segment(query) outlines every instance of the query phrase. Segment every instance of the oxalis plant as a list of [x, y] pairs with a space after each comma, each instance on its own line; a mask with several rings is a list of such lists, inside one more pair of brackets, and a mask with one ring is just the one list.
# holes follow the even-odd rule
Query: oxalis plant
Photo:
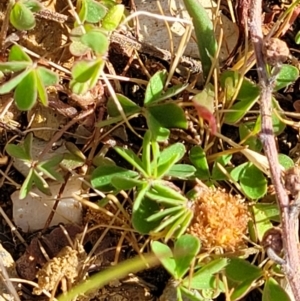
[[[124, 5], [108, 2], [104, 5], [92, 0], [83, 0], [77, 1], [78, 11], [78, 17], [70, 34], [71, 43], [69, 48], [71, 53], [75, 56], [81, 57], [90, 55], [91, 59], [83, 59], [76, 62], [71, 71], [71, 76], [70, 87], [73, 93], [79, 94], [83, 94], [94, 87], [98, 81], [103, 69], [105, 62], [104, 56], [106, 55], [109, 45], [109, 36], [112, 31], [117, 28], [124, 14]], [[21, 46], [17, 45], [13, 45], [9, 53], [8, 61], [0, 64], [0, 71], [7, 75], [13, 74], [12, 78], [0, 85], [0, 95], [14, 91], [14, 98], [18, 109], [26, 111], [32, 109], [38, 98], [42, 104], [46, 106], [48, 102], [46, 87], [52, 85], [56, 85], [59, 79], [56, 73], [46, 68], [40, 66], [29, 57]], [[35, 18], [34, 13], [43, 9], [41, 5], [38, 1], [23, 0], [21, 1], [10, 1], [8, 10], [10, 23], [18, 30], [29, 30], [35, 27]]]
[[34, 28], [36, 24], [34, 13], [39, 11], [43, 8], [39, 1], [31, 0], [21, 0], [17, 1], [11, 0], [7, 2], [9, 2], [9, 9], [11, 5], [11, 10], [9, 16], [10, 23], [17, 29], [20, 30], [29, 30]]
[[106, 6], [95, 1], [85, 0], [77, 2], [80, 8], [78, 16], [80, 18], [75, 23], [70, 35], [72, 42], [70, 46], [71, 53], [76, 56], [83, 56], [91, 52], [93, 55], [93, 59], [89, 60], [80, 60], [72, 67], [72, 79], [70, 82], [70, 86], [73, 92], [77, 94], [83, 94], [94, 87], [99, 79], [100, 74], [102, 74], [105, 61], [104, 59], [109, 47], [109, 36], [112, 31], [116, 29], [124, 15], [124, 5], [109, 2], [105, 2]]
[[[217, 297], [220, 293], [224, 291], [224, 284], [220, 281], [218, 273], [225, 268], [228, 263], [227, 258], [220, 258], [213, 260], [204, 266], [200, 263], [195, 263], [195, 257], [199, 254], [201, 247], [200, 241], [196, 238], [190, 235], [185, 234], [176, 240], [172, 249], [167, 245], [157, 241], [152, 242], [151, 247], [153, 252], [160, 260], [165, 269], [169, 272], [172, 277], [171, 280], [165, 289], [162, 298], [169, 300], [175, 299], [178, 300], [210, 300]], [[190, 276], [188, 272], [193, 264], [194, 272]]]
[[32, 150], [33, 135], [31, 133], [27, 135], [22, 144], [18, 145], [12, 144], [7, 144], [6, 149], [7, 153], [14, 158], [23, 161], [25, 165], [30, 168], [27, 176], [22, 185], [19, 194], [19, 198], [21, 199], [25, 198], [30, 191], [33, 185], [34, 185], [42, 192], [46, 195], [51, 196], [51, 192], [48, 184], [44, 177], [60, 182], [63, 182], [63, 176], [58, 171], [59, 165], [63, 159], [63, 155], [56, 155], [51, 157], [50, 159], [41, 161], [37, 160], [33, 157]]
[[9, 52], [8, 62], [0, 63], [0, 70], [4, 73], [18, 72], [18, 74], [0, 86], [0, 94], [6, 94], [13, 90], [14, 90], [14, 98], [17, 108], [21, 110], [30, 110], [36, 102], [38, 97], [42, 104], [47, 105], [48, 103], [48, 99], [46, 89], [47, 86], [58, 84], [58, 75], [52, 71], [44, 67], [39, 66], [34, 62], [31, 59], [19, 45], [13, 45]]

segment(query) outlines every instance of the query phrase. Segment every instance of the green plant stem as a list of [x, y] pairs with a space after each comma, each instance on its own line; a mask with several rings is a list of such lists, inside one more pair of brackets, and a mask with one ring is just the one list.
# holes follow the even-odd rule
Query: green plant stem
[[261, 133], [260, 137], [262, 141], [265, 154], [268, 159], [271, 177], [272, 181], [274, 185], [280, 210], [283, 236], [282, 236], [284, 249], [286, 257], [286, 263], [283, 267], [291, 287], [295, 300], [300, 300], [300, 261], [298, 249], [298, 233], [296, 223], [298, 215], [292, 215], [288, 196], [281, 177], [281, 171], [278, 159], [278, 155], [273, 131], [272, 118], [272, 99], [273, 83], [268, 74], [263, 53], [263, 44], [262, 21], [261, 17], [262, 13], [262, 0], [251, 0], [249, 6], [248, 24], [256, 58], [257, 68], [261, 89], [260, 98], [262, 122], [261, 129]]
[[157, 265], [159, 262], [156, 256], [152, 254], [147, 254], [142, 257], [136, 257], [132, 259], [122, 262], [115, 266], [110, 268], [93, 276], [86, 281], [80, 284], [72, 289], [65, 295], [61, 295], [58, 300], [61, 301], [69, 301], [73, 300], [76, 296], [84, 294], [89, 291], [96, 289], [99, 289], [111, 281], [115, 279], [120, 279], [126, 277], [130, 273], [135, 273], [144, 269]]

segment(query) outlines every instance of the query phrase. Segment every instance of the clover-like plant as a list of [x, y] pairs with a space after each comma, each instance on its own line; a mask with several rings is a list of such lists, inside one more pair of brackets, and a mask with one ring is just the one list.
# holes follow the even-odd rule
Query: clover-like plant
[[[70, 34], [70, 38], [72, 42], [70, 45], [70, 52], [75, 56], [83, 56], [89, 53], [92, 59], [81, 60], [75, 63], [72, 69], [72, 79], [70, 83], [70, 86], [73, 92], [77, 94], [83, 94], [95, 86], [103, 69], [105, 62], [105, 56], [109, 47], [109, 36], [112, 31], [117, 28], [124, 14], [125, 5], [119, 4], [106, 3], [106, 6], [95, 1], [91, 0], [82, 0], [78, 2], [79, 10], [79, 14], [78, 14], [81, 24], [76, 23]], [[100, 25], [95, 24], [100, 22]]]
[[[180, 128], [187, 129], [187, 121], [183, 109], [171, 100], [170, 99], [184, 90], [188, 86], [185, 84], [179, 84], [164, 90], [164, 86], [167, 78], [167, 71], [160, 71], [151, 77], [147, 86], [144, 99], [143, 107], [141, 107], [125, 96], [120, 94], [116, 94], [118, 100], [126, 116], [132, 116], [142, 114], [146, 119], [148, 127], [151, 132], [153, 137], [158, 141], [162, 141], [168, 138], [170, 132], [168, 128]], [[111, 118], [98, 124], [101, 127], [121, 121], [122, 117], [112, 97], [108, 100], [107, 107], [108, 113]]]
[[72, 42], [70, 45], [70, 51], [75, 56], [82, 56], [88, 53], [87, 52], [92, 50], [97, 57], [104, 55], [108, 49], [108, 38], [110, 33], [117, 28], [124, 14], [125, 7], [121, 4], [117, 4], [110, 2], [104, 2], [105, 4], [100, 3], [93, 0], [81, 0], [77, 2], [79, 12], [78, 16], [81, 23], [79, 25], [76, 20], [74, 27], [71, 32], [70, 38]]
[[[42, 7], [39, 1], [33, 0], [19, 0], [14, 3], [10, 12], [10, 22], [16, 29], [21, 30], [30, 30], [34, 28], [36, 24], [34, 13], [39, 11], [43, 8]], [[13, 2], [15, 1], [11, 1], [9, 2]]]
[[[232, 155], [224, 155], [220, 156], [215, 160], [211, 170], [208, 164], [205, 151], [199, 146], [196, 146], [191, 149], [189, 157], [196, 169], [195, 176], [205, 182], [209, 186], [214, 185], [219, 181], [224, 181], [228, 180], [228, 176], [221, 169], [223, 168], [235, 181], [239, 183], [243, 193], [248, 199], [257, 200], [263, 197], [267, 191], [267, 180], [266, 176], [254, 163], [250, 162], [243, 163], [234, 167], [229, 165]], [[283, 168], [287, 169], [293, 167], [294, 165], [293, 161], [287, 156], [283, 154], [279, 154], [278, 159]], [[259, 142], [251, 140], [250, 150], [252, 144], [256, 148]]]
[[134, 188], [134, 199], [132, 217], [132, 223], [135, 229], [141, 233], [147, 234], [152, 233], [156, 235], [162, 234], [166, 241], [173, 236], [179, 237], [184, 233], [194, 215], [190, 205], [190, 202], [173, 183], [165, 179], [171, 177], [175, 179], [187, 179], [194, 175], [195, 169], [192, 165], [178, 163], [185, 154], [185, 146], [181, 143], [176, 143], [160, 151], [158, 142], [154, 140], [151, 131], [146, 131], [143, 141], [143, 150], [140, 158], [132, 150], [116, 147], [115, 151], [128, 162], [133, 166], [135, 170], [129, 170], [115, 165], [108, 161], [104, 162], [92, 172], [91, 183], [94, 188], [104, 191], [117, 193], [121, 190], [129, 190]]
[[74, 94], [83, 94], [94, 87], [95, 86], [102, 71], [104, 66], [104, 61], [101, 57], [96, 59], [90, 61], [84, 60], [79, 61], [75, 64], [74, 65], [72, 69], [72, 79], [70, 82], [70, 86]]
[[14, 45], [10, 50], [9, 56], [7, 62], [0, 63], [0, 71], [7, 74], [12, 74], [17, 73], [17, 75], [5, 82], [0, 86], [0, 95], [8, 93], [14, 90], [14, 99], [17, 106], [20, 110], [30, 110], [36, 102], [38, 97], [43, 105], [48, 105], [48, 98], [46, 90], [46, 86], [55, 85], [58, 81], [58, 75], [46, 68], [38, 65], [34, 62], [30, 58], [19, 45]]
[[[259, 97], [260, 89], [258, 85], [245, 78], [241, 79], [241, 75], [236, 71], [229, 70], [222, 73], [220, 80], [221, 86], [225, 92], [227, 106], [230, 110], [230, 112], [226, 113], [224, 122], [228, 124], [235, 124], [241, 120], [254, 105], [257, 101]], [[276, 78], [276, 83], [274, 89], [276, 91], [286, 87], [295, 81], [299, 76], [299, 72], [297, 68], [293, 66], [284, 64], [281, 67], [280, 71]], [[279, 105], [278, 104], [274, 97], [273, 99], [273, 107], [280, 111]], [[235, 100], [233, 98], [236, 93], [240, 79], [242, 82]], [[273, 123], [278, 119], [274, 112], [273, 116]], [[232, 100], [234, 103], [232, 106]]]
[[[206, 264], [198, 263], [196, 265], [196, 257], [200, 250], [201, 244], [198, 239], [191, 235], [185, 234], [176, 240], [173, 250], [167, 245], [157, 241], [152, 242], [151, 246], [152, 250], [158, 258], [166, 270], [171, 274], [172, 278], [170, 282], [167, 286], [163, 294], [166, 300], [183, 300], [183, 298], [190, 300], [197, 300], [201, 301], [206, 300], [210, 300], [218, 296], [222, 292], [224, 292], [224, 284], [218, 275], [228, 263], [227, 258], [220, 258], [213, 260]], [[193, 267], [193, 273], [188, 273], [192, 265]]]
[[70, 86], [73, 92], [77, 94], [83, 94], [95, 86], [103, 69], [105, 62], [103, 57], [108, 50], [109, 45], [109, 41], [107, 36], [104, 32], [97, 28], [87, 25], [83, 27], [76, 27], [71, 31], [71, 35], [70, 37], [72, 41], [70, 45], [70, 50], [73, 55], [77, 56], [81, 56], [85, 55], [89, 52], [94, 53], [95, 57], [89, 60], [81, 60], [75, 63], [71, 71], [72, 73], [72, 79], [70, 82]]
[[261, 267], [258, 267], [241, 258], [232, 257], [228, 262], [228, 264], [225, 268], [224, 274], [227, 280], [228, 289], [232, 292], [230, 296], [230, 300], [235, 301], [240, 300], [247, 294], [252, 290], [259, 287], [263, 284], [262, 300], [283, 301], [288, 301], [291, 299], [286, 292], [274, 277], [276, 274], [281, 272], [275, 266], [271, 267], [268, 272], [264, 271]]
[[32, 132], [25, 137], [23, 144], [18, 145], [10, 144], [6, 145], [6, 151], [10, 156], [23, 161], [29, 168], [28, 174], [21, 187], [19, 197], [21, 199], [25, 198], [30, 191], [33, 185], [34, 185], [42, 192], [47, 195], [51, 196], [51, 192], [49, 186], [44, 177], [61, 182], [63, 182], [63, 177], [57, 170], [60, 163], [63, 159], [63, 155], [56, 155], [47, 160], [39, 162], [33, 158], [32, 153], [32, 143], [33, 137]]
[[[167, 245], [157, 241], [152, 241], [151, 246], [152, 250], [164, 267], [172, 277], [163, 294], [166, 299], [170, 299], [183, 300], [183, 299], [204, 301], [213, 300], [221, 293], [230, 294], [230, 300], [234, 301], [239, 300], [250, 291], [263, 285], [263, 295], [262, 300], [282, 300], [286, 301], [290, 300], [288, 295], [272, 275], [276, 270], [276, 266], [266, 266], [270, 269], [266, 275], [263, 269], [252, 264], [248, 261], [244, 259], [236, 257], [226, 258], [226, 255], [215, 258], [206, 258], [206, 260], [197, 262], [197, 256], [201, 251], [201, 242], [193, 236], [185, 234], [175, 241], [173, 250]], [[189, 270], [193, 267], [193, 271]], [[220, 277], [221, 273], [224, 276]], [[226, 280], [226, 287], [224, 282]]]

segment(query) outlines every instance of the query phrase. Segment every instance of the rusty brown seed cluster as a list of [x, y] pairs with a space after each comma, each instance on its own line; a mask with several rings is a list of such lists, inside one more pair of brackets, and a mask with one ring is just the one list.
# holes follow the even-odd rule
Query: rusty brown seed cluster
[[231, 195], [220, 189], [206, 189], [199, 192], [198, 196], [195, 201], [194, 210], [194, 217], [188, 230], [189, 233], [199, 238], [201, 241], [203, 248], [208, 249], [215, 247], [220, 247], [226, 251], [233, 251], [244, 245], [243, 240], [243, 236], [246, 232], [249, 219], [249, 213], [246, 204], [242, 202], [241, 198]]

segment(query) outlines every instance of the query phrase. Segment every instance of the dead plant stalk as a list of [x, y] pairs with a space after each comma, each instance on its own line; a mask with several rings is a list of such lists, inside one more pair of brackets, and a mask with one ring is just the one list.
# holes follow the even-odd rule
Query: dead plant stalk
[[272, 123], [272, 100], [273, 80], [267, 72], [265, 60], [263, 53], [263, 45], [264, 41], [262, 31], [262, 0], [250, 0], [249, 5], [248, 26], [255, 53], [257, 70], [261, 89], [260, 97], [261, 115], [262, 121], [260, 138], [263, 144], [264, 151], [269, 163], [271, 178], [274, 185], [281, 216], [282, 230], [282, 234], [283, 243], [286, 259], [283, 269], [290, 284], [295, 300], [300, 300], [300, 261], [297, 244], [298, 240], [298, 232], [296, 232], [296, 223], [298, 218], [298, 214], [294, 214], [290, 204], [288, 195], [283, 183], [281, 175], [281, 171], [278, 160], [278, 155], [275, 142]]

